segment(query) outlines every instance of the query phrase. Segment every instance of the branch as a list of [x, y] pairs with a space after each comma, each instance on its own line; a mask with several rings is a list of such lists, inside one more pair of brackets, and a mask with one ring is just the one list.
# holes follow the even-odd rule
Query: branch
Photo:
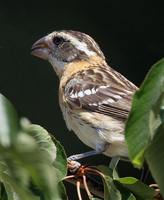
[[[96, 180], [91, 177], [92, 176], [87, 175], [86, 178], [87, 176], [87, 184], [91, 193], [98, 196], [102, 198], [104, 198], [104, 189], [103, 184], [102, 184]], [[70, 179], [66, 179], [64, 180], [72, 184], [77, 185], [77, 179], [75, 178], [68, 178]], [[85, 190], [82, 177], [78, 177], [78, 180], [81, 179], [81, 183], [80, 186], [83, 190], [84, 188]], [[68, 171], [68, 176], [73, 175], [73, 173], [69, 172]]]

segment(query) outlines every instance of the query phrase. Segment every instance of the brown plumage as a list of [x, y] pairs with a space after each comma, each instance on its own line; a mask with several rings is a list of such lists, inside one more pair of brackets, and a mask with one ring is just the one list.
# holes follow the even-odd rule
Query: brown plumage
[[119, 155], [128, 159], [128, 154], [124, 138], [124, 133], [125, 123], [131, 108], [132, 98], [134, 93], [138, 88], [123, 76], [107, 65], [105, 57], [98, 45], [91, 37], [83, 33], [74, 31], [63, 31], [56, 31], [46, 36], [35, 43], [32, 48], [33, 50], [32, 54], [47, 60], [53, 65], [54, 69], [59, 77], [60, 82], [59, 91], [59, 102], [68, 128], [73, 130], [82, 141], [87, 145], [96, 150], [91, 152], [82, 154], [76, 156], [70, 157], [70, 160], [77, 159], [91, 154], [102, 153], [111, 157]]

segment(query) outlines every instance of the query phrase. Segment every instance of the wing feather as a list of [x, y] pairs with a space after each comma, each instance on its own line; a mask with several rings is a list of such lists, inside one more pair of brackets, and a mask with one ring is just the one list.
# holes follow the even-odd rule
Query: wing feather
[[[65, 96], [66, 100], [70, 106], [70, 107], [75, 108], [83, 108], [88, 109], [91, 111], [96, 112], [107, 115], [122, 118], [127, 118], [131, 107], [132, 97], [134, 93], [138, 88], [132, 83], [120, 74], [116, 72], [113, 73], [118, 74], [113, 77], [109, 67], [109, 69], [103, 70], [99, 69], [103, 75], [103, 76], [101, 74], [102, 80], [97, 80], [96, 78], [98, 74], [97, 72], [95, 77], [93, 72], [91, 76], [87, 75], [87, 71], [81, 71], [78, 73], [67, 82], [65, 89]], [[90, 77], [86, 79], [84, 75], [85, 75]], [[112, 71], [113, 72], [113, 68]]]

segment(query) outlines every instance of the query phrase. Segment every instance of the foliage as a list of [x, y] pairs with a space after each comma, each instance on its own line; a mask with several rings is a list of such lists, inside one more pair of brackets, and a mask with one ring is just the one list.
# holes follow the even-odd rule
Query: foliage
[[164, 105], [164, 58], [162, 60], [155, 64], [150, 71], [147, 76], [144, 82], [139, 89], [135, 94], [133, 98], [133, 104], [132, 108], [126, 127], [126, 133], [125, 135], [129, 152], [129, 155], [132, 163], [137, 167], [142, 167], [145, 158], [147, 162], [154, 178], [159, 186], [161, 192], [164, 197], [164, 172], [163, 174], [164, 168], [164, 109], [163, 111]]
[[[116, 160], [112, 159], [112, 166], [113, 164], [114, 168], [108, 168], [108, 170], [106, 166], [101, 166], [100, 168], [104, 175], [105, 185], [104, 183], [105, 188], [104, 193], [104, 199], [107, 200], [145, 200], [145, 199], [149, 200], [153, 199], [153, 197], [156, 193], [154, 189], [147, 186], [147, 185], [132, 177], [119, 178], [118, 173], [117, 175], [116, 169], [118, 161], [116, 158]], [[112, 173], [112, 177], [111, 175]]]
[[[0, 171], [1, 187], [4, 190], [1, 190], [1, 199], [6, 199], [7, 195], [9, 200], [30, 199], [33, 200], [43, 199], [48, 200], [54, 200], [59, 199], [62, 194], [58, 191], [63, 191], [63, 185], [59, 183], [61, 179], [66, 175], [66, 157], [63, 149], [59, 142], [57, 142], [54, 138], [52, 139], [50, 135], [46, 130], [41, 127], [37, 125], [30, 124], [26, 118], [20, 118], [17, 112], [10, 102], [6, 98], [1, 95], [0, 98], [0, 150], [1, 154], [0, 159]], [[57, 163], [60, 161], [60, 164]]]
[[[4, 96], [0, 95], [0, 179], [1, 183], [0, 188], [0, 199], [5, 200], [40, 200], [57, 200], [59, 199], [66, 200], [67, 196], [64, 186], [61, 180], [66, 176], [67, 168], [67, 162], [64, 150], [60, 143], [41, 126], [32, 124], [25, 118], [21, 118], [13, 106]], [[162, 60], [154, 65], [141, 87], [134, 96], [132, 109], [126, 127], [126, 140], [131, 161], [135, 167], [142, 167], [145, 158], [150, 168], [153, 176], [159, 186], [161, 192], [164, 196], [164, 144], [164, 102], [163, 98], [164, 92], [164, 60]], [[138, 200], [153, 199], [153, 196], [156, 195], [156, 191], [133, 177], [128, 177], [120, 178], [117, 172], [117, 165], [119, 161], [119, 156], [113, 159], [109, 167], [101, 166], [83, 169], [84, 173], [80, 175], [85, 181], [86, 175], [86, 171], [96, 173], [101, 176], [104, 184], [104, 200]], [[94, 198], [88, 191], [90, 199], [95, 200], [100, 198]]]

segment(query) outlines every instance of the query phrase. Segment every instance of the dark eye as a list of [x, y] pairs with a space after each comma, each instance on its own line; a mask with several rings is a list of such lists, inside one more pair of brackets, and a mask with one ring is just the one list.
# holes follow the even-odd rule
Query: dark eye
[[59, 44], [63, 43], [63, 38], [59, 37], [55, 37], [53, 40], [53, 42], [55, 45], [59, 45]]

